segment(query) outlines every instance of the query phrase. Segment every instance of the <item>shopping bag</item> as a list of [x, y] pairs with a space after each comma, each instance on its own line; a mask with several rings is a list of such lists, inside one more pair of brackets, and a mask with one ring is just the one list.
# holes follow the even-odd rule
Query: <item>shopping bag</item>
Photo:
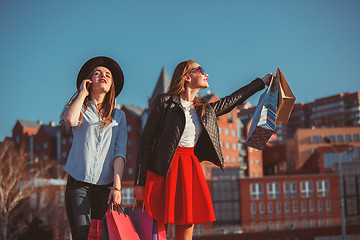
[[155, 219], [153, 225], [152, 240], [164, 240], [168, 239], [166, 237], [165, 225], [162, 223], [158, 223]]
[[133, 207], [128, 207], [124, 209], [124, 213], [131, 217], [132, 220], [135, 228], [141, 240], [152, 240], [153, 223], [153, 219], [149, 217], [149, 216], [144, 207], [140, 208], [135, 207], [136, 205], [136, 200]]
[[245, 142], [247, 146], [261, 150], [263, 149], [269, 139], [275, 131], [276, 123], [276, 119], [278, 100], [278, 94], [279, 82], [277, 78], [273, 78], [270, 83], [268, 89], [261, 95], [256, 109], [254, 115], [246, 142]]
[[89, 231], [88, 236], [88, 240], [102, 240], [102, 220], [95, 219], [91, 219]]
[[137, 206], [138, 201], [135, 201], [133, 207], [128, 207], [124, 209], [124, 213], [131, 217], [132, 220], [136, 230], [141, 240], [165, 240], [166, 238], [166, 234], [164, 224], [158, 224], [155, 220], [150, 217], [145, 209], [143, 204], [138, 204]]
[[296, 98], [293, 93], [288, 83], [282, 73], [280, 69], [278, 67], [277, 71], [276, 78], [278, 78], [279, 84], [279, 94], [278, 107], [277, 112], [276, 123], [287, 123], [293, 108]]
[[122, 207], [112, 205], [111, 203], [112, 206], [109, 213], [106, 213], [105, 218], [106, 216], [106, 222], [108, 230], [109, 238], [111, 240], [140, 240], [139, 235], [138, 235], [130, 217], [130, 216], [126, 215], [121, 208]]
[[102, 240], [110, 240], [108, 231], [107, 224], [106, 216], [103, 217], [102, 226]]

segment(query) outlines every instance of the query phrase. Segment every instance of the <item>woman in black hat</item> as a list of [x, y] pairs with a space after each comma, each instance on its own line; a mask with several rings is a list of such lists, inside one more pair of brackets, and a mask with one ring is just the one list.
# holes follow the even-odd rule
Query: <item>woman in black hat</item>
[[86, 62], [80, 70], [77, 79], [77, 91], [67, 104], [61, 116], [61, 122], [72, 128], [73, 132], [72, 146], [66, 163], [65, 170], [68, 174], [68, 178], [65, 195], [65, 204], [73, 239], [87, 239], [91, 219], [101, 219], [104, 215], [111, 200], [116, 204], [121, 204], [121, 179], [125, 163], [127, 134], [126, 118], [124, 112], [115, 108], [115, 98], [121, 92], [124, 82], [123, 74], [119, 65], [112, 59], [105, 57], [95, 57]]

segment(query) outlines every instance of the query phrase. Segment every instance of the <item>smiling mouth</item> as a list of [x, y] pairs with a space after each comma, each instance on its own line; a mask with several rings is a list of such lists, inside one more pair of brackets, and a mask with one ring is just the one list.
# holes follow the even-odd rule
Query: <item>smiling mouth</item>
[[100, 79], [99, 82], [102, 83], [106, 83], [108, 82], [104, 79]]

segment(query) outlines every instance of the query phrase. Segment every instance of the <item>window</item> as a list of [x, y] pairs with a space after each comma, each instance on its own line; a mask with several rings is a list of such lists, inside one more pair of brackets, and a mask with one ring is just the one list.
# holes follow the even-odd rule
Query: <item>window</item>
[[310, 219], [310, 226], [311, 228], [315, 228], [316, 226], [316, 220], [312, 219], [311, 221]]
[[274, 210], [273, 202], [268, 202], [268, 214], [269, 218], [273, 218], [273, 214]]
[[237, 157], [234, 157], [233, 160], [234, 163], [238, 162], [237, 161]]
[[259, 166], [260, 166], [260, 160], [257, 159], [256, 161], [256, 165]]
[[256, 203], [251, 203], [251, 211], [252, 219], [256, 219], [256, 218], [257, 210], [256, 212], [257, 208]]
[[324, 209], [323, 208], [323, 200], [321, 199], [319, 200], [318, 201], [318, 212], [319, 216], [323, 216]]
[[225, 134], [228, 135], [229, 135], [229, 129], [225, 128]]
[[250, 159], [250, 165], [254, 165], [254, 159]]
[[129, 167], [131, 168], [128, 168], [128, 173], [130, 176], [133, 172], [133, 168]]
[[328, 216], [332, 215], [331, 214], [331, 201], [332, 200], [328, 199], [326, 201], [326, 211]]
[[342, 142], [343, 140], [343, 135], [337, 135], [336, 138], [337, 143], [338, 142]]
[[233, 143], [233, 149], [236, 150], [237, 148], [237, 144], [235, 143]]
[[302, 181], [301, 184], [301, 197], [305, 198], [312, 197], [313, 197], [313, 182], [311, 181]]
[[315, 214], [315, 201], [314, 200], [310, 200], [309, 204], [310, 208], [310, 216], [314, 216]]
[[280, 183], [278, 182], [269, 182], [271, 183], [267, 183], [267, 190], [268, 198], [271, 199], [279, 199], [280, 197]]
[[133, 192], [134, 188], [123, 188], [122, 191], [122, 204], [126, 205], [130, 205], [134, 203], [134, 199], [135, 200], [133, 196]]
[[329, 180], [319, 180], [321, 181], [317, 181], [317, 195], [320, 197], [325, 197], [329, 196], [330, 192], [330, 188], [329, 184], [330, 186]]
[[[217, 181], [213, 181], [212, 188], [213, 186], [213, 192], [212, 196], [214, 205], [215, 215], [217, 220], [216, 224], [222, 225], [225, 224], [236, 224], [240, 219], [240, 215], [239, 192], [239, 185], [238, 181], [233, 181], [224, 179]], [[214, 170], [213, 172], [213, 176], [216, 175]], [[227, 175], [231, 177], [235, 175], [231, 175]]]
[[230, 122], [234, 121], [233, 120], [232, 112], [229, 112], [228, 115], [228, 121]]
[[274, 230], [275, 229], [274, 224], [274, 222], [270, 221], [269, 224], [269, 230]]
[[222, 129], [223, 128], [219, 127], [219, 134], [222, 134]]
[[132, 126], [130, 125], [127, 126], [127, 131], [130, 132], [131, 132], [132, 128]]
[[359, 134], [356, 134], [352, 135], [352, 140], [355, 141], [359, 141]]
[[231, 148], [230, 147], [230, 143], [228, 142], [225, 143], [227, 149]]
[[332, 226], [332, 219], [327, 219], [326, 222], [327, 226]]
[[351, 141], [351, 135], [345, 135], [345, 141], [347, 142]]
[[66, 145], [66, 140], [65, 137], [62, 141], [62, 145]]
[[276, 225], [277, 230], [281, 230], [282, 228], [282, 222], [281, 221], [277, 221], [277, 225], [276, 223], [277, 227]]
[[261, 231], [266, 230], [266, 223], [265, 222], [261, 222], [260, 225], [260, 229]]
[[232, 130], [232, 135], [235, 136], [237, 135], [237, 131], [236, 130]]
[[46, 149], [47, 149], [48, 145], [47, 142], [44, 142], [43, 144], [43, 148]]
[[329, 138], [329, 139], [331, 143], [335, 142], [335, 136], [334, 135], [330, 135]]
[[223, 142], [221, 140], [220, 143], [221, 149], [223, 146]]
[[263, 199], [264, 191], [263, 187], [263, 183], [253, 183], [251, 184], [250, 185], [250, 191], [251, 199], [254, 200]]
[[311, 136], [311, 142], [314, 143], [318, 143], [322, 142], [322, 137], [320, 136]]
[[227, 155], [226, 158], [226, 162], [231, 162], [231, 160], [230, 156]]
[[308, 201], [305, 200], [301, 201], [301, 207], [302, 217], [306, 217], [307, 213], [307, 202]]
[[264, 218], [265, 216], [265, 203], [264, 202], [260, 202], [259, 204], [259, 208], [260, 218]]
[[295, 182], [285, 182], [284, 184], [284, 188], [285, 194], [284, 192], [285, 198], [297, 198], [297, 183]]
[[276, 205], [277, 217], [280, 218], [282, 217], [282, 205], [280, 201], [276, 202]]
[[252, 230], [258, 230], [258, 227], [256, 222], [252, 222], [251, 226]]
[[132, 142], [131, 139], [128, 139], [127, 141], [127, 145], [130, 146], [131, 146]]
[[293, 201], [293, 213], [294, 217], [298, 217], [298, 209], [299, 209], [298, 205], [298, 201]]
[[287, 201], [284, 202], [285, 206], [285, 215], [287, 218], [290, 217], [290, 203]]

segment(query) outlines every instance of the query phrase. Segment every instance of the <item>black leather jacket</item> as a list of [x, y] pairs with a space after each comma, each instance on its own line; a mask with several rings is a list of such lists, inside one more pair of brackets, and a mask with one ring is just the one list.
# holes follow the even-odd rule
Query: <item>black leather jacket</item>
[[[159, 94], [154, 100], [150, 108], [150, 112], [140, 140], [136, 165], [135, 180], [135, 185], [145, 186], [146, 172], [150, 170], [162, 176], [167, 176], [170, 165], [185, 127], [185, 116], [180, 104], [180, 95]], [[255, 93], [265, 87], [264, 82], [258, 78], [249, 84], [241, 88], [230, 95], [212, 103], [205, 103], [196, 109], [204, 128], [195, 147], [194, 152], [200, 162], [206, 160], [211, 162], [218, 166], [224, 171], [224, 163], [219, 140], [219, 132], [217, 122], [217, 117], [227, 113], [235, 107], [243, 102]], [[201, 117], [203, 108], [206, 109]]]

